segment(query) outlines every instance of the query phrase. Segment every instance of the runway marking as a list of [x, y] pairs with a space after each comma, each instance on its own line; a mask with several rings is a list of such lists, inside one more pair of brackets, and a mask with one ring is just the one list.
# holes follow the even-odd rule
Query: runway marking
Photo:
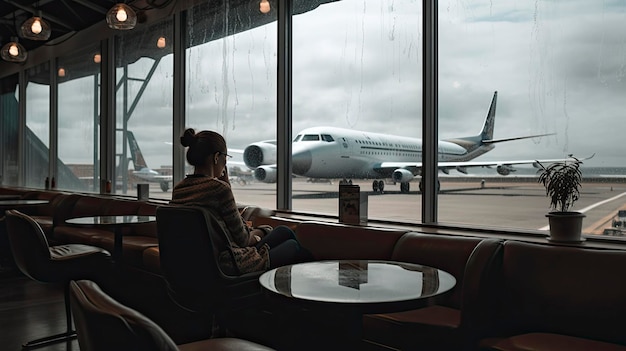
[[[584, 213], [594, 208], [617, 199], [623, 196], [626, 196], [626, 192], [625, 192], [611, 198], [598, 202], [580, 210], [578, 212]], [[549, 230], [549, 225], [537, 229], [540, 230]]]

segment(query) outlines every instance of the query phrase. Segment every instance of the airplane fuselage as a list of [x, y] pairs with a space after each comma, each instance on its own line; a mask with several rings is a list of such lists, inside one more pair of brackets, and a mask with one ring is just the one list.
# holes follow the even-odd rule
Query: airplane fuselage
[[[316, 127], [304, 130], [297, 136], [292, 145], [292, 157], [293, 171], [297, 175], [314, 178], [347, 178], [372, 179], [390, 177], [392, 172], [387, 169], [380, 168], [381, 164], [387, 162], [422, 162], [422, 139], [376, 133], [372, 133], [331, 127]], [[468, 161], [481, 155], [494, 147], [485, 145], [468, 150], [456, 144], [445, 141], [439, 141], [439, 161]]]

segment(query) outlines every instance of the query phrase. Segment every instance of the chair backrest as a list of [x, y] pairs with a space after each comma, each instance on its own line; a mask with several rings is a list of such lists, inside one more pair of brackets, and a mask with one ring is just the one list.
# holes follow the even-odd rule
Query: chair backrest
[[225, 230], [216, 218], [206, 209], [199, 207], [178, 206], [168, 205], [156, 209], [157, 233], [159, 241], [160, 267], [167, 282], [170, 295], [176, 303], [190, 310], [197, 311], [212, 311], [218, 308], [227, 308], [229, 302], [243, 303], [246, 299], [261, 295], [261, 289], [258, 280], [260, 273], [251, 273], [239, 276], [230, 276], [223, 273], [218, 264], [218, 253], [226, 249], [223, 239], [226, 235]]
[[621, 250], [598, 249], [592, 247], [548, 245], [511, 240], [504, 242], [501, 268], [499, 266], [495, 288], [490, 288], [485, 295], [492, 294], [491, 304], [488, 310], [494, 313], [493, 324], [489, 330], [515, 334], [528, 331], [558, 333], [626, 345], [626, 336], [622, 323], [616, 323], [626, 312], [626, 281], [620, 277], [626, 264], [626, 253]]
[[6, 213], [6, 219], [7, 233], [12, 253], [16, 264], [22, 273], [34, 280], [38, 281], [47, 282], [46, 273], [51, 263], [51, 256], [47, 239], [40, 225], [31, 217], [17, 210], [8, 210]]
[[72, 280], [70, 284], [70, 304], [76, 327], [79, 344], [81, 351], [103, 351], [114, 350], [123, 351], [127, 350], [154, 351], [174, 351], [179, 349], [171, 338], [155, 323], [137, 311], [121, 304], [101, 290], [97, 284], [89, 280]]
[[461, 309], [462, 299], [462, 292], [464, 280], [464, 274], [468, 259], [477, 245], [481, 242], [481, 238], [447, 236], [439, 234], [430, 234], [414, 232], [409, 232], [402, 236], [397, 242], [390, 260], [415, 263], [435, 267], [446, 271], [454, 276], [456, 280], [456, 285], [449, 293], [437, 299], [438, 304], [458, 309]]

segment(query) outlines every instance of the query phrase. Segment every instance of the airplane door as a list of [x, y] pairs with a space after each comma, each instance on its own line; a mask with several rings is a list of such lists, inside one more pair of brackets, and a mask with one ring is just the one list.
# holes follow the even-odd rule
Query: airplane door
[[341, 137], [340, 140], [339, 145], [341, 158], [349, 158], [352, 156], [352, 152], [353, 142], [345, 137]]

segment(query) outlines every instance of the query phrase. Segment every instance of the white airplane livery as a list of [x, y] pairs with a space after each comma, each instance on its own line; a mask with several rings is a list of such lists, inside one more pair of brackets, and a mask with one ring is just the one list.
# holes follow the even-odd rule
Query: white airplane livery
[[[313, 127], [299, 132], [292, 143], [292, 170], [295, 175], [313, 178], [340, 178], [344, 182], [352, 183], [350, 179], [374, 179], [372, 187], [374, 191], [383, 191], [385, 179], [391, 178], [394, 182], [400, 183], [401, 192], [409, 192], [409, 183], [412, 179], [421, 175], [422, 162], [422, 139], [330, 127]], [[473, 136], [442, 140], [438, 142], [438, 169], [446, 174], [452, 169], [466, 174], [469, 167], [484, 167], [495, 168], [498, 174], [507, 175], [515, 171], [513, 165], [530, 164], [538, 168], [537, 162], [544, 163], [561, 161], [565, 159], [540, 160], [470, 161], [493, 149], [496, 143], [544, 136], [549, 134], [534, 135], [502, 139], [493, 139], [497, 92], [495, 92], [481, 132]], [[244, 149], [244, 162], [254, 173], [255, 178], [260, 181], [271, 183], [276, 182], [276, 144], [274, 140], [252, 143]]]

